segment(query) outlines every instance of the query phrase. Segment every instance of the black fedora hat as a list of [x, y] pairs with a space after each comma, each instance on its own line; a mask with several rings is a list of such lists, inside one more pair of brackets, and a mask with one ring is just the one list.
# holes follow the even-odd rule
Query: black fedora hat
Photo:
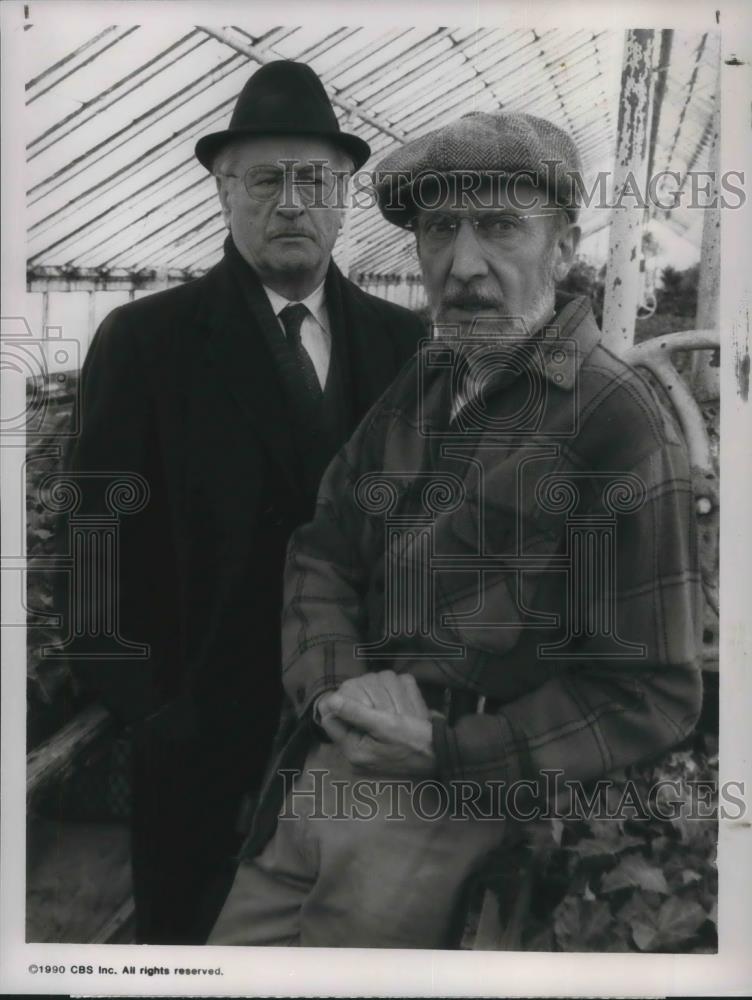
[[202, 137], [196, 144], [195, 153], [201, 164], [211, 171], [212, 161], [221, 147], [233, 138], [257, 135], [283, 135], [294, 134], [315, 136], [327, 139], [347, 153], [354, 161], [354, 169], [360, 168], [370, 155], [370, 146], [358, 137], [341, 131], [333, 107], [317, 74], [306, 64], [289, 60], [279, 60], [265, 64], [252, 75], [239, 94], [228, 128]]

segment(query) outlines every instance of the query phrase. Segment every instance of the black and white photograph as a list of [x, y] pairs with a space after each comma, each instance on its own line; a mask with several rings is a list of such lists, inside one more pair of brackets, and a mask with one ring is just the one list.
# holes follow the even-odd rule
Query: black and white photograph
[[748, 948], [751, 814], [750, 414], [752, 14], [743, 4], [432, 4], [43, 2], [2, 3], [2, 643], [1, 988], [28, 994], [260, 996], [743, 995], [752, 985]]

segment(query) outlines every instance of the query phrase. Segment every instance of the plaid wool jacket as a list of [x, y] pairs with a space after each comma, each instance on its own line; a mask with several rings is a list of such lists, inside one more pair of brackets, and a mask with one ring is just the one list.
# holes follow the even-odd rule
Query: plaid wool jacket
[[288, 550], [283, 621], [283, 683], [301, 719], [320, 694], [368, 670], [410, 671], [416, 679], [493, 698], [493, 712], [466, 714], [450, 725], [444, 716], [433, 718], [434, 746], [441, 780], [536, 780], [544, 769], [559, 769], [567, 779], [587, 781], [667, 749], [691, 732], [701, 707], [700, 580], [688, 459], [677, 426], [642, 376], [603, 346], [587, 299], [577, 297], [560, 308], [552, 325], [534, 337], [502, 341], [481, 364], [483, 392], [453, 416], [466, 384], [466, 348], [451, 340], [428, 341], [368, 414], [325, 473], [313, 521], [296, 531]]

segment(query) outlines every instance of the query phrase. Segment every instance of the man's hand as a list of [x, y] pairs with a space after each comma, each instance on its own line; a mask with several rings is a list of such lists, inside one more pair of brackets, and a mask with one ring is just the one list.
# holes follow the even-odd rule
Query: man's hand
[[385, 671], [368, 673], [361, 676], [344, 681], [337, 690], [323, 694], [316, 702], [316, 707], [322, 726], [325, 717], [330, 713], [329, 706], [331, 698], [336, 694], [366, 706], [382, 710], [393, 714], [428, 719], [430, 715], [414, 677], [409, 674], [397, 674], [389, 669]]
[[366, 685], [348, 681], [336, 692], [326, 694], [319, 702], [322, 726], [349, 762], [358, 769], [388, 776], [426, 777], [435, 774], [435, 762], [430, 715], [412, 675], [397, 675], [390, 671], [367, 675], [372, 679]]

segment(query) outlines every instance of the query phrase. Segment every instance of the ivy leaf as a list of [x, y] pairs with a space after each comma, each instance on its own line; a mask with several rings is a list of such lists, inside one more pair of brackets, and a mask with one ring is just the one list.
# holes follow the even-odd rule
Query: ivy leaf
[[669, 854], [672, 849], [673, 843], [666, 835], [661, 835], [654, 838], [651, 843], [651, 854], [656, 858], [662, 857], [664, 854]]
[[612, 820], [600, 820], [592, 819], [583, 824], [584, 830], [591, 834], [594, 839], [606, 842], [614, 841], [618, 839], [620, 834], [617, 822]]
[[694, 882], [701, 881], [702, 877], [701, 875], [694, 871], [689, 869], [685, 869], [682, 873], [682, 880], [685, 885], [689, 884]]
[[648, 905], [643, 896], [638, 893], [631, 897], [628, 901], [617, 913], [617, 921], [621, 924], [626, 923], [632, 933], [632, 937], [637, 947], [642, 951], [650, 951], [658, 940], [658, 932], [655, 909]]
[[645, 847], [645, 839], [627, 834], [621, 834], [617, 837], [608, 839], [594, 838], [583, 838], [575, 844], [569, 845], [566, 849], [576, 853], [581, 858], [610, 855], [615, 855], [632, 847]]
[[648, 905], [639, 894], [631, 898], [617, 914], [617, 921], [627, 923], [630, 928], [634, 942], [641, 951], [651, 951], [659, 949], [674, 950], [683, 949], [696, 933], [709, 916], [700, 904], [677, 896], [668, 897], [657, 909]]
[[638, 888], [649, 891], [665, 894], [669, 894], [669, 888], [662, 871], [651, 865], [640, 855], [628, 855], [623, 858], [615, 869], [605, 875], [602, 881], [602, 891], [611, 892], [625, 888]]
[[657, 924], [661, 947], [675, 949], [684, 944], [693, 937], [708, 917], [704, 909], [699, 903], [673, 896], [664, 901], [657, 915]]
[[653, 923], [636, 918], [631, 925], [633, 939], [638, 948], [642, 951], [650, 951], [656, 942], [658, 937], [657, 929]]
[[603, 900], [586, 901], [579, 897], [567, 896], [554, 910], [554, 930], [558, 946], [564, 951], [602, 951], [611, 934], [613, 921], [608, 904]]
[[705, 848], [716, 842], [718, 827], [717, 818], [691, 818], [683, 814], [670, 820], [672, 826], [679, 832], [682, 843], [691, 848]]

